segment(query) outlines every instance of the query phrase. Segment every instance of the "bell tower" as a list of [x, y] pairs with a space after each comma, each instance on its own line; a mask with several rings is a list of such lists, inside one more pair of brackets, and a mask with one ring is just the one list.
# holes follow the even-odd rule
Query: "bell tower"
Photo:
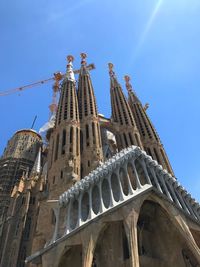
[[146, 112], [146, 110], [147, 106], [143, 107], [142, 104], [134, 92], [130, 83], [130, 78], [127, 74], [124, 78], [126, 83], [126, 87], [128, 92], [128, 101], [132, 111], [134, 117], [138, 128], [139, 130], [144, 149], [147, 153], [148, 154], [161, 165], [163, 166], [163, 168], [173, 175], [173, 171], [163, 146], [157, 133]]
[[135, 121], [128, 103], [122, 91], [121, 85], [118, 83], [117, 79], [113, 70], [113, 64], [109, 62], [108, 67], [109, 65], [110, 85], [111, 103], [112, 111], [112, 115], [111, 119], [116, 132], [116, 139], [119, 151], [120, 150], [121, 150], [132, 145], [134, 145], [138, 146], [142, 148], [143, 147], [140, 139], [140, 135], [136, 125]]
[[86, 59], [87, 55], [85, 53], [81, 53], [81, 67], [79, 75], [78, 86], [78, 95], [79, 109], [81, 130], [80, 133], [80, 139], [81, 161], [81, 178], [82, 178], [97, 167], [103, 160], [102, 144], [101, 139], [99, 120], [98, 115], [96, 101], [92, 84], [89, 72], [89, 68], [87, 66]]
[[76, 89], [76, 83], [74, 75], [72, 63], [74, 59], [70, 54], [67, 58], [68, 62], [67, 67], [67, 71], [61, 86], [61, 93], [59, 101], [56, 119], [55, 126], [54, 130], [50, 139], [50, 146], [48, 162], [49, 164], [48, 169], [48, 180], [50, 184], [50, 199], [59, 198], [57, 197], [63, 192], [64, 188], [68, 188], [75, 182], [80, 179], [80, 127], [78, 105]]

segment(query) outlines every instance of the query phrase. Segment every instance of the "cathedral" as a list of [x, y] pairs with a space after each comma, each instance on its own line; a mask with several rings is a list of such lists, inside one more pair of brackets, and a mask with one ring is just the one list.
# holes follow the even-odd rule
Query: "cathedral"
[[[111, 117], [107, 118], [98, 112], [94, 90], [90, 75], [91, 65], [87, 65], [87, 57], [86, 53], [81, 53], [81, 65], [78, 71], [73, 70], [73, 56], [68, 56], [66, 73], [59, 84], [60, 95], [53, 122], [46, 131], [46, 145], [39, 133], [31, 129], [18, 130], [10, 140], [0, 160], [0, 267], [158, 267], [200, 267], [200, 205], [177, 180], [160, 138], [147, 113], [148, 105], [143, 105], [132, 87], [129, 75], [124, 77], [128, 98], [125, 95], [121, 85], [118, 81], [112, 62], [108, 64], [108, 72], [110, 81]], [[77, 82], [74, 75], [78, 75]]]

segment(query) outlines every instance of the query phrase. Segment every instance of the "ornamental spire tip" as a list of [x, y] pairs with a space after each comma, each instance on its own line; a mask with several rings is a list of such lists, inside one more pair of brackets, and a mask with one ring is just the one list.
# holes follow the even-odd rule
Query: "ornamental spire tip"
[[82, 66], [86, 66], [86, 62], [87, 54], [86, 53], [82, 53], [80, 54], [81, 58], [81, 64]]
[[74, 61], [74, 57], [72, 55], [68, 55], [67, 58], [67, 63], [68, 61], [67, 65], [66, 78], [67, 79], [71, 81], [75, 82], [75, 79], [73, 70], [73, 66], [72, 62]]
[[128, 91], [132, 91], [132, 87], [130, 83], [131, 78], [129, 77], [131, 76], [126, 75], [125, 74], [124, 79], [126, 83], [126, 87]]
[[73, 62], [74, 61], [74, 57], [72, 55], [68, 55], [67, 58], [68, 63]]

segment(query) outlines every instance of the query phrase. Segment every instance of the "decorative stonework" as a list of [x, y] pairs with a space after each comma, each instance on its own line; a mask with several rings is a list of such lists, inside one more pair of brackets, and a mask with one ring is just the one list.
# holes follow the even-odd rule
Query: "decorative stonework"
[[59, 222], [59, 208], [65, 208], [66, 210], [67, 219], [65, 223], [66, 229], [64, 235], [68, 234], [102, 214], [120, 205], [122, 205], [146, 191], [154, 189], [161, 196], [165, 198], [192, 219], [200, 222], [200, 206], [182, 186], [180, 183], [165, 170], [155, 161], [138, 147], [132, 146], [118, 153], [103, 164], [95, 169], [87, 176], [78, 182], [60, 196], [57, 210], [55, 214], [57, 221], [55, 226], [56, 232], [54, 232], [53, 238], [50, 243], [54, 242], [61, 237], [57, 234]]

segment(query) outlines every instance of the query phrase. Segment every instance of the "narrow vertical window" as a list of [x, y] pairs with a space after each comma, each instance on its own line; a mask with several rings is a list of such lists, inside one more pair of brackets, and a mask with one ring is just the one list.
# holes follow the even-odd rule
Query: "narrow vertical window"
[[70, 152], [74, 151], [73, 150], [73, 127], [71, 127], [70, 130]]
[[154, 152], [156, 159], [159, 164], [161, 164], [161, 162], [157, 152], [155, 148], [154, 147]]
[[80, 131], [80, 150], [81, 154], [83, 150], [83, 134], [81, 129]]
[[66, 137], [66, 131], [64, 128], [62, 136], [62, 147], [61, 154], [64, 155], [65, 153]]
[[92, 128], [93, 140], [93, 144], [96, 144], [95, 131], [95, 125], [93, 121], [92, 123]]
[[53, 139], [52, 150], [51, 154], [50, 167], [51, 167], [53, 159], [54, 145], [54, 141]]
[[86, 125], [86, 143], [88, 147], [89, 145], [89, 127], [90, 126]]
[[55, 153], [54, 161], [56, 161], [58, 157], [58, 153], [59, 143], [59, 134], [57, 134], [56, 142]]
[[126, 147], [128, 147], [128, 144], [126, 134], [125, 133], [123, 134]]
[[139, 138], [137, 134], [135, 134], [135, 136], [137, 144], [136, 145], [140, 146], [140, 142]]
[[79, 144], [78, 139], [79, 141], [78, 132], [78, 127], [76, 130], [76, 153], [78, 157], [79, 151]]
[[29, 217], [28, 216], [25, 227], [25, 232], [24, 236], [25, 240], [28, 240], [30, 236], [31, 226], [31, 218]]
[[129, 137], [131, 145], [134, 145], [133, 139], [131, 133], [129, 133]]

